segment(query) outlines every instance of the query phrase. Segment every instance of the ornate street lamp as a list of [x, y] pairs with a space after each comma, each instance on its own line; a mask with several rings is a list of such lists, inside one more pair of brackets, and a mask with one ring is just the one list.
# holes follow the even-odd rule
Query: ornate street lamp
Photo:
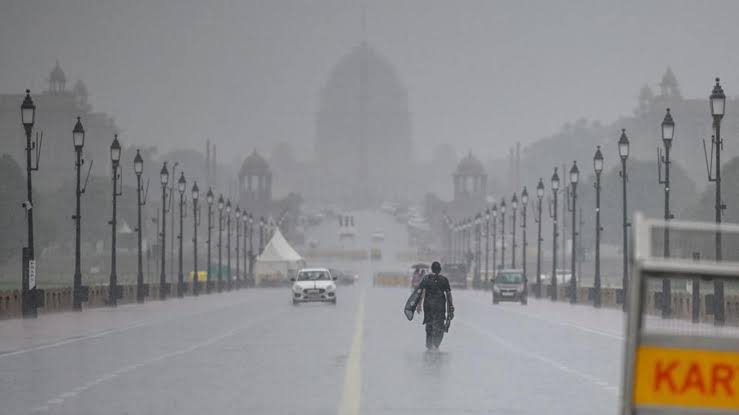
[[493, 228], [492, 238], [493, 248], [492, 246], [493, 252], [492, 258], [493, 262], [493, 281], [497, 274], [497, 223], [498, 207], [494, 204], [491, 211]]
[[544, 194], [544, 187], [542, 178], [540, 178], [536, 189], [537, 203], [537, 216], [536, 220], [537, 224], [537, 260], [536, 283], [536, 298], [541, 298], [542, 294], [541, 289], [541, 264], [542, 244], [543, 240], [542, 235], [542, 227], [541, 223], [542, 219], [542, 201]]
[[222, 195], [219, 195], [218, 204], [219, 215], [218, 220], [218, 285], [218, 292], [221, 292], [223, 288], [223, 279], [222, 253], [222, 242], [223, 224], [223, 220], [222, 216], [225, 203]]
[[235, 250], [236, 254], [236, 282], [237, 288], [240, 288], [241, 281], [240, 274], [240, 242], [241, 234], [240, 236], [241, 222], [241, 209], [237, 204], [235, 211], [236, 234], [235, 236], [236, 246]]
[[[31, 280], [30, 275], [31, 263], [35, 264], [34, 243], [33, 216], [33, 204], [32, 171], [38, 171], [38, 157], [40, 149], [40, 145], [38, 142], [38, 135], [33, 143], [31, 139], [33, 128], [35, 121], [35, 112], [36, 108], [30, 95], [30, 91], [26, 89], [26, 95], [21, 106], [21, 115], [26, 137], [26, 160], [27, 182], [27, 199], [23, 206], [26, 208], [27, 228], [27, 237], [28, 245], [23, 249], [22, 270], [22, 299], [21, 304], [23, 318], [33, 318], [37, 317], [37, 310], [38, 304], [36, 300], [37, 293], [36, 289], [35, 276]], [[36, 154], [35, 166], [32, 160], [32, 152], [35, 148]]]
[[[720, 130], [721, 126], [721, 121], [724, 115], [726, 99], [724, 92], [720, 84], [720, 79], [716, 77], [716, 83], [710, 96], [710, 103], [711, 111], [714, 121], [715, 134], [712, 141], [712, 149], [715, 148], [715, 172], [712, 181], [709, 173], [709, 181], [715, 182], [715, 222], [719, 225], [722, 221], [722, 212], [726, 207], [722, 200], [721, 191], [721, 151], [723, 147], [723, 141]], [[723, 325], [725, 320], [724, 305], [724, 288], [723, 281], [716, 279], [714, 282], [714, 321], [716, 325]], [[720, 231], [715, 232], [715, 255], [716, 261], [722, 261], [722, 235]]]
[[199, 294], [199, 282], [198, 259], [198, 251], [197, 230], [200, 224], [200, 213], [198, 205], [199, 197], [199, 189], [196, 181], [195, 180], [191, 190], [191, 196], [193, 204], [193, 282], [192, 280], [193, 288], [193, 295], [196, 296]]
[[84, 295], [82, 286], [81, 265], [81, 196], [84, 192], [84, 188], [81, 187], [81, 167], [83, 163], [82, 156], [82, 151], [85, 139], [85, 132], [79, 116], [78, 118], [73, 130], [73, 142], [76, 158], [75, 164], [76, 176], [76, 189], [75, 193], [76, 199], [76, 209], [74, 218], [75, 222], [75, 270], [73, 280], [73, 310], [78, 311], [82, 311], [82, 304]]
[[474, 221], [475, 237], [475, 272], [473, 275], [473, 288], [479, 288], [480, 284], [481, 258], [481, 230], [482, 220], [481, 215], [479, 212], [475, 217]]
[[177, 238], [179, 242], [178, 261], [178, 279], [177, 294], [180, 298], [184, 296], [184, 285], [183, 262], [183, 228], [184, 206], [184, 195], [186, 188], [186, 180], [184, 176], [184, 172], [181, 172], [181, 175], [178, 181], [178, 185], [177, 189], [180, 196], [179, 203], [179, 234]]
[[231, 213], [232, 207], [230, 199], [228, 199], [226, 204], [227, 230], [227, 241], [226, 245], [227, 251], [227, 291], [230, 291], [232, 287], [231, 249]]
[[529, 194], [525, 185], [521, 194], [522, 214], [522, 259], [522, 270], [524, 286], [524, 291], [526, 297], [528, 294], [527, 267], [526, 259], [527, 241], [527, 210]]
[[167, 168], [167, 162], [165, 161], [160, 172], [160, 181], [162, 188], [162, 218], [161, 223], [162, 227], [161, 238], [161, 259], [160, 278], [159, 297], [162, 301], [166, 298], [169, 292], [169, 286], [166, 280], [166, 252], [165, 248], [166, 242], [166, 214], [168, 213], [167, 204], [167, 189], [169, 181], [169, 172]]
[[119, 295], [117, 281], [117, 255], [116, 251], [117, 221], [117, 197], [122, 195], [122, 185], [119, 193], [119, 181], [121, 176], [119, 171], [120, 167], [121, 147], [116, 134], [110, 148], [110, 154], [112, 166], [113, 202], [112, 219], [110, 223], [112, 230], [111, 259], [111, 271], [109, 285], [109, 306], [116, 306]]
[[514, 191], [511, 202], [512, 212], [512, 228], [511, 232], [512, 236], [512, 268], [516, 269], [516, 252], [517, 248], [516, 237], [516, 224], [518, 204], [518, 197]]
[[142, 184], [143, 164], [143, 159], [140, 154], [140, 150], [138, 150], [134, 159], [134, 170], [137, 180], [137, 262], [137, 274], [136, 297], [138, 303], [143, 303], [145, 298], [148, 294], [148, 285], [144, 285], [143, 270], [142, 231], [142, 208], [146, 203], [148, 195], [148, 180], [143, 199], [141, 194], [144, 189]]
[[212, 208], [214, 201], [214, 195], [211, 188], [209, 188], [206, 197], [206, 201], [208, 206], [207, 217], [207, 259], [206, 282], [206, 293], [210, 294], [212, 287], [212, 277], [211, 273], [212, 263], [212, 228], [213, 230], [212, 221], [213, 215]]
[[601, 307], [601, 282], [600, 259], [600, 239], [601, 235], [600, 214], [601, 175], [603, 170], [603, 163], [604, 159], [599, 145], [598, 146], [593, 159], [593, 163], [596, 179], [594, 186], [596, 193], [596, 206], [595, 213], [596, 217], [595, 222], [595, 259], [594, 302], [595, 307]]
[[557, 281], [557, 248], [558, 228], [557, 218], [558, 214], [558, 192], [560, 185], [560, 181], [556, 166], [554, 172], [551, 178], [551, 188], [553, 196], [553, 205], [549, 204], [549, 215], [553, 222], [553, 232], [552, 239], [553, 243], [552, 256], [552, 271], [550, 287], [551, 287], [551, 297], [552, 301], [556, 301], [558, 296]]
[[623, 252], [622, 257], [623, 261], [622, 292], [623, 296], [622, 303], [624, 311], [627, 305], [628, 279], [628, 233], [627, 204], [627, 175], [626, 164], [629, 154], [629, 139], [625, 133], [625, 129], [622, 129], [622, 133], [618, 142], [619, 155], [621, 160], [621, 170], [620, 175], [622, 179], [622, 229], [623, 227], [622, 246]]
[[[664, 148], [664, 155], [660, 154], [658, 149], [658, 183], [664, 185], [664, 218], [666, 222], [673, 218], [670, 209], [670, 167], [671, 163], [670, 158], [670, 152], [674, 135], [675, 124], [669, 109], [667, 107], [665, 116], [661, 125], [662, 137]], [[669, 278], [662, 278], [661, 310], [663, 318], [668, 318], [671, 314], [671, 282]], [[663, 253], [665, 258], [670, 258], [669, 229], [666, 225], [664, 231]], [[664, 181], [661, 176], [662, 170], [661, 165], [664, 165], [665, 173]]]
[[577, 301], [577, 281], [576, 270], [577, 232], [576, 228], [577, 224], [576, 212], [577, 194], [577, 185], [579, 181], [579, 169], [575, 160], [569, 174], [570, 172], [570, 184], [571, 198], [572, 202], [570, 211], [572, 212], [572, 230], [571, 251], [570, 296], [570, 302], [574, 305]]
[[485, 264], [485, 279], [484, 281], [486, 290], [490, 279], [489, 265], [490, 231], [490, 227], [491, 211], [489, 206], [485, 211]]
[[506, 203], [504, 198], [500, 203], [501, 225], [501, 268], [505, 268], [505, 250], [506, 246], [505, 241], [505, 221]]

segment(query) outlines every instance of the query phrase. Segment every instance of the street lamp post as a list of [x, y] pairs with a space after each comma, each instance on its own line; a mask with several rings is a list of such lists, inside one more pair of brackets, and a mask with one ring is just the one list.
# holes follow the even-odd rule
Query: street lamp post
[[505, 259], [506, 261], [505, 252], [505, 221], [506, 203], [504, 198], [500, 203], [501, 223], [501, 267], [505, 269]]
[[541, 255], [543, 238], [541, 234], [542, 232], [542, 201], [544, 194], [544, 187], [542, 178], [540, 178], [536, 189], [537, 201], [537, 216], [536, 220], [537, 224], [537, 257], [536, 280], [536, 298], [541, 298], [542, 294], [541, 289]]
[[[674, 135], [675, 124], [669, 109], [667, 107], [665, 116], [661, 125], [663, 145], [664, 145], [664, 155], [660, 154], [658, 149], [658, 183], [664, 184], [664, 213], [665, 225], [672, 217], [669, 204], [670, 200], [670, 153], [672, 142]], [[662, 318], [668, 318], [671, 314], [671, 282], [669, 278], [663, 278], [662, 283]], [[668, 225], [664, 229], [664, 239], [663, 246], [665, 259], [670, 257], [669, 232]], [[664, 180], [661, 176], [662, 169], [660, 164], [664, 164], [665, 174]]]
[[553, 195], [553, 205], [549, 204], [549, 215], [553, 222], [553, 234], [552, 238], [553, 242], [552, 257], [552, 271], [550, 287], [552, 291], [551, 296], [552, 301], [556, 301], [558, 296], [557, 287], [557, 249], [558, 227], [557, 219], [558, 215], [558, 192], [560, 184], [560, 180], [558, 174], [556, 166], [554, 172], [551, 178], [551, 188]]
[[515, 192], [511, 200], [512, 214], [512, 227], [511, 231], [512, 235], [512, 268], [516, 269], [516, 251], [517, 247], [516, 238], [516, 225], [518, 202], [518, 198]]
[[474, 224], [475, 228], [475, 270], [473, 282], [473, 288], [479, 288], [480, 284], [481, 268], [481, 230], [482, 220], [481, 215], [482, 214], [478, 213], [475, 218]]
[[76, 169], [76, 208], [74, 217], [75, 223], [75, 270], [73, 280], [73, 310], [81, 312], [83, 299], [81, 269], [81, 205], [80, 200], [84, 190], [81, 186], [81, 167], [83, 163], [82, 156], [82, 151], [84, 144], [85, 133], [79, 117], [77, 117], [77, 122], [74, 127], [73, 132], [73, 141], [76, 157], [75, 167]]
[[232, 288], [231, 260], [231, 202], [229, 198], [226, 205], [227, 229], [227, 241], [226, 245], [227, 251], [227, 291], [230, 291]]
[[110, 148], [110, 153], [112, 165], [112, 182], [113, 186], [112, 213], [112, 218], [110, 222], [112, 229], [111, 258], [111, 271], [109, 285], [109, 306], [116, 306], [118, 297], [117, 272], [117, 265], [116, 261], [117, 257], [116, 247], [117, 235], [117, 197], [122, 195], [122, 185], [120, 190], [118, 190], [119, 182], [121, 178], [120, 171], [120, 164], [121, 148], [116, 134]]
[[570, 289], [570, 302], [574, 305], [577, 301], [577, 286], [576, 263], [576, 251], [577, 245], [576, 240], [577, 232], [576, 228], [577, 224], [577, 220], [576, 216], [577, 210], [576, 206], [577, 200], [577, 186], [579, 179], [579, 170], [575, 160], [571, 169], [570, 170], [570, 187], [572, 204], [571, 207], [572, 218], [571, 249], [571, 266]]
[[623, 270], [622, 283], [623, 299], [622, 301], [623, 309], [626, 310], [627, 303], [628, 281], [628, 227], [629, 225], [627, 217], [627, 181], [628, 177], [626, 168], [626, 164], [629, 154], [629, 139], [625, 133], [625, 129], [622, 129], [622, 133], [619, 139], [618, 146], [622, 166], [620, 174], [622, 181], [622, 200], [623, 204], [622, 211], [622, 220], [623, 234], [622, 238], [623, 260]]
[[248, 256], [247, 249], [248, 227], [248, 215], [245, 209], [243, 209], [241, 217], [243, 229], [242, 234], [243, 241], [242, 242], [243, 265], [242, 284], [242, 288], [246, 288], [248, 283]]
[[249, 234], [248, 238], [249, 242], [249, 274], [248, 276], [250, 281], [254, 281], [254, 276], [253, 272], [254, 268], [255, 258], [253, 247], [254, 225], [254, 219], [251, 213], [248, 216], [248, 220]]
[[489, 268], [489, 262], [490, 228], [490, 222], [491, 214], [489, 206], [485, 211], [485, 281], [486, 289], [489, 284], [491, 273], [490, 275]]
[[142, 207], [146, 204], [146, 200], [148, 195], [148, 180], [147, 184], [143, 199], [142, 198], [142, 191], [144, 191], [142, 183], [143, 164], [143, 160], [138, 149], [134, 161], [134, 169], [137, 179], [137, 254], [138, 260], [136, 297], [138, 303], [143, 303], [146, 296], [147, 295], [148, 285], [144, 286], [143, 267], [142, 232]]
[[493, 280], [497, 274], [497, 223], [498, 207], [494, 204], [491, 211], [492, 215], [492, 225], [493, 223], [492, 240], [493, 245], [492, 248], [493, 251], [492, 260], [493, 273], [492, 274]]
[[169, 286], [166, 281], [166, 246], [166, 214], [168, 213], [167, 204], [167, 187], [169, 180], [169, 173], [167, 167], [167, 162], [165, 161], [160, 172], [160, 182], [162, 186], [162, 210], [161, 223], [162, 227], [161, 238], [161, 257], [160, 278], [159, 297], [162, 301], [166, 298], [169, 292]]
[[527, 217], [528, 193], [527, 189], [525, 185], [521, 194], [522, 212], [522, 270], [524, 286], [524, 293], [528, 294], [527, 264], [526, 261], [527, 239]]
[[184, 172], [181, 172], [181, 175], [178, 181], [178, 191], [180, 196], [179, 205], [179, 234], [177, 238], [179, 242], [178, 261], [178, 279], [177, 294], [180, 298], [184, 296], [184, 285], [183, 262], [183, 234], [184, 200], [184, 193], [186, 189], [186, 180], [184, 176]]
[[262, 255], [261, 254], [264, 247], [264, 232], [266, 223], [264, 217], [260, 217], [259, 226], [259, 246], [258, 255]]
[[219, 195], [218, 204], [219, 215], [218, 218], [218, 292], [222, 291], [223, 286], [222, 277], [223, 279], [222, 266], [222, 242], [223, 224], [223, 220], [222, 216], [225, 205], [224, 200], [222, 195]]
[[198, 205], [199, 197], [199, 189], [195, 180], [191, 191], [191, 195], [193, 206], [193, 282], [192, 280], [193, 288], [193, 295], [196, 296], [199, 294], [199, 284], [198, 261], [198, 249], [197, 230], [200, 224], [200, 214]]
[[[710, 96], [710, 105], [715, 133], [711, 146], [716, 148], [715, 157], [715, 171], [713, 180], [715, 183], [715, 222], [719, 225], [722, 221], [722, 212], [726, 207], [722, 200], [721, 191], [721, 150], [723, 146], [723, 140], [720, 133], [721, 121], [724, 115], [726, 99], [724, 92], [720, 84], [720, 79], [716, 77], [716, 83]], [[722, 280], [716, 279], [714, 282], [714, 321], [716, 325], [723, 325], [725, 319], [724, 308], [724, 286]], [[715, 257], [716, 261], [722, 261], [722, 234], [718, 229], [715, 234]]]
[[236, 243], [236, 280], [237, 288], [240, 288], [241, 283], [240, 274], [240, 240], [241, 236], [240, 232], [241, 226], [241, 211], [239, 206], [237, 204], [235, 212], [236, 233], [235, 237]]
[[209, 188], [206, 197], [206, 201], [208, 206], [207, 217], [207, 259], [206, 282], [206, 293], [210, 294], [212, 287], [212, 278], [211, 274], [212, 260], [212, 220], [213, 216], [212, 207], [214, 200], [214, 196], [211, 188]]
[[[21, 283], [22, 293], [21, 301], [22, 311], [22, 316], [26, 318], [33, 318], [37, 317], [37, 295], [35, 279], [34, 231], [33, 224], [33, 205], [32, 172], [38, 170], [38, 157], [41, 145], [37, 145], [38, 139], [38, 135], [36, 141], [32, 142], [31, 138], [35, 119], [35, 112], [36, 108], [30, 96], [30, 91], [26, 89], [26, 95], [21, 106], [21, 115], [26, 137], [26, 146], [27, 200], [22, 205], [26, 209], [27, 227], [27, 246], [23, 248], [22, 279]], [[33, 164], [32, 153], [35, 149], [36, 155], [35, 165]], [[34, 264], [34, 276], [31, 275], [32, 263]]]
[[596, 179], [594, 186], [596, 191], [595, 228], [595, 265], [594, 288], [594, 307], [601, 307], [601, 282], [600, 259], [600, 239], [601, 235], [600, 214], [601, 175], [603, 170], [603, 163], [604, 159], [599, 145], [594, 156], [593, 162]]

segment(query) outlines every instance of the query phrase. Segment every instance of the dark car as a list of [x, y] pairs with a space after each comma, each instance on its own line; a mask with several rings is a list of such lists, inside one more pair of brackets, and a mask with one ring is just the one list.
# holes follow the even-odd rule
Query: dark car
[[451, 264], [445, 264], [442, 269], [442, 273], [446, 276], [449, 281], [451, 287], [467, 289], [467, 268], [464, 264], [454, 263]]

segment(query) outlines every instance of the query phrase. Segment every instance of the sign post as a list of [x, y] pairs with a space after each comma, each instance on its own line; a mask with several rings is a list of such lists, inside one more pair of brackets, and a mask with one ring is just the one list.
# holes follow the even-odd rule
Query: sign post
[[[718, 231], [728, 240], [739, 240], [739, 226], [653, 220], [646, 220], [637, 215], [636, 219], [633, 272], [633, 279], [628, 288], [626, 338], [621, 415], [655, 414], [736, 414], [739, 410], [739, 328], [725, 326], [723, 321], [715, 321], [711, 310], [701, 310], [701, 306], [707, 307], [705, 300], [697, 301], [687, 289], [690, 281], [720, 281], [727, 287], [728, 301], [736, 301], [739, 297], [739, 258], [715, 258], [705, 255], [696, 255], [695, 249], [713, 250], [712, 237]], [[662, 237], [669, 226], [671, 246], [685, 254], [665, 256], [662, 252]], [[665, 279], [673, 280], [675, 289], [668, 300], [656, 295]], [[660, 317], [661, 301], [669, 301], [676, 306], [670, 318]], [[727, 320], [739, 321], [738, 316], [727, 313]], [[694, 315], [700, 315], [700, 320], [694, 321]]]

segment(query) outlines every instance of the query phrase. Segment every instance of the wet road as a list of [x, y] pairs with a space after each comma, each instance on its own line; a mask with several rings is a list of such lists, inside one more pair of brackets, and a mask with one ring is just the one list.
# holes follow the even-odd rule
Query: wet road
[[457, 316], [438, 353], [424, 351], [424, 332], [419, 320], [408, 322], [400, 312], [407, 290], [391, 288], [374, 288], [364, 284], [352, 287], [340, 287], [339, 305], [289, 305], [287, 289], [251, 290], [106, 310], [91, 310], [80, 315], [61, 314], [30, 322], [1, 322], [0, 389], [1, 413], [118, 414], [201, 414], [217, 408], [222, 413], [393, 414], [416, 413], [571, 414], [612, 413], [616, 411], [621, 354], [620, 312], [532, 301], [527, 308], [516, 304], [491, 305], [485, 292], [457, 292]]
[[[439, 352], [426, 352], [420, 317], [409, 323], [401, 313], [408, 289], [371, 287], [371, 275], [374, 270], [397, 268], [388, 249], [384, 263], [342, 264], [361, 274], [360, 284], [339, 287], [337, 305], [312, 304], [291, 306], [289, 289], [253, 289], [175, 300], [44, 316], [34, 321], [0, 321], [0, 414], [210, 414], [331, 414], [572, 414], [613, 413], [617, 411], [622, 348], [622, 312], [546, 301], [531, 301], [526, 307], [513, 303], [492, 306], [488, 292], [455, 291], [456, 318]], [[405, 236], [384, 225], [388, 240]]]

